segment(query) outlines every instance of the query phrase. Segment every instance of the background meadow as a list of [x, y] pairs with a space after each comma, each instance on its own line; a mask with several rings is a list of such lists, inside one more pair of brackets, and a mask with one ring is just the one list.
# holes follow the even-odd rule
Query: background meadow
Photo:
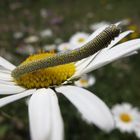
[[[93, 24], [104, 21], [107, 22], [114, 23], [125, 19], [127, 22], [123, 29], [134, 29], [137, 33], [125, 38], [125, 40], [140, 37], [140, 0], [66, 0], [0, 0], [0, 55], [13, 63], [17, 65], [22, 61], [30, 54], [39, 50], [47, 50], [56, 49], [59, 44], [63, 42], [67, 42], [73, 34], [80, 32], [93, 33]], [[140, 54], [137, 54], [130, 57], [119, 60], [95, 71], [91, 74], [95, 75], [96, 81], [94, 85], [90, 86], [89, 90], [91, 91], [103, 100], [110, 108], [114, 105], [120, 103], [127, 102], [140, 109]], [[133, 132], [132, 134], [126, 133], [122, 133], [118, 130], [114, 130], [110, 133], [104, 133], [93, 125], [86, 124], [81, 118], [80, 115], [71, 103], [61, 95], [58, 95], [61, 109], [65, 124], [65, 140], [123, 140], [136, 140], [137, 138]], [[27, 111], [26, 100], [22, 100], [8, 105], [0, 109], [0, 140], [29, 140], [28, 115]], [[27, 40], [32, 36], [37, 37], [37, 40], [31, 42]], [[46, 31], [46, 34], [44, 36], [42, 31]]]

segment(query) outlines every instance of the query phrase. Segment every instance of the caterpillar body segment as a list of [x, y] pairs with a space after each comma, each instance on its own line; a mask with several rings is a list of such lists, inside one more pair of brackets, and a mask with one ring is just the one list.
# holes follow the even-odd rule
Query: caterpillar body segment
[[16, 79], [17, 79], [21, 76], [28, 73], [45, 68], [51, 67], [68, 63], [73, 62], [75, 62], [90, 56], [102, 49], [108, 46], [113, 39], [119, 35], [120, 31], [120, 29], [115, 25], [111, 25], [108, 27], [102, 32], [98, 35], [92, 40], [90, 41], [86, 44], [81, 47], [74, 50], [69, 51], [67, 52], [59, 53], [49, 57], [45, 57], [45, 58], [29, 62], [25, 64], [20, 65], [12, 71], [12, 76]]

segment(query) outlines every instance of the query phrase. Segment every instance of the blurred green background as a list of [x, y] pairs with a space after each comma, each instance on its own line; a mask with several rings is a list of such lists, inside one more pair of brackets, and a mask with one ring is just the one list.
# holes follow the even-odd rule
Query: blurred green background
[[[48, 43], [53, 44], [57, 40], [61, 39], [65, 41], [69, 39], [71, 35], [72, 35], [78, 31], [88, 32], [91, 33], [90, 26], [92, 24], [103, 21], [114, 22], [112, 23], [125, 19], [129, 19], [140, 28], [140, 0], [37, 0], [0, 0], [0, 55], [7, 59], [15, 64], [18, 64], [28, 55], [24, 54], [19, 54], [16, 49], [24, 46], [23, 39], [25, 37], [29, 35], [34, 35], [38, 34], [38, 32], [47, 28], [53, 30], [53, 37], [44, 39], [34, 44], [34, 48], [41, 49], [44, 44]], [[135, 106], [140, 107], [140, 54], [138, 54], [127, 58], [123, 59], [106, 66], [95, 71], [93, 73], [96, 78], [96, 84], [88, 90], [90, 90], [104, 101], [106, 102], [109, 107], [117, 103], [128, 102]], [[61, 95], [59, 95], [59, 101], [61, 109], [65, 124], [65, 140], [127, 140], [137, 140], [136, 136], [133, 134], [122, 134], [117, 129], [108, 134], [104, 133], [93, 125], [90, 125], [84, 122], [77, 111], [70, 102]], [[28, 115], [27, 105], [25, 105], [25, 99], [11, 104], [5, 107], [1, 108], [0, 113], [0, 140], [29, 140]], [[21, 39], [16, 39], [12, 36], [17, 32], [25, 33]]]

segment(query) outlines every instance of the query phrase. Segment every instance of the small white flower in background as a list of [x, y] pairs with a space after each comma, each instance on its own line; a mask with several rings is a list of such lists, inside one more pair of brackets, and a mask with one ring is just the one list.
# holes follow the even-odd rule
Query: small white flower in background
[[59, 46], [58, 44], [57, 50], [61, 52], [62, 52], [66, 51], [71, 50], [72, 45], [70, 43], [66, 42], [63, 43], [62, 42]]
[[40, 14], [42, 18], [47, 18], [48, 14], [47, 9], [42, 8], [40, 11]]
[[93, 75], [83, 74], [85, 75], [81, 76], [79, 80], [75, 81], [74, 85], [75, 84], [77, 86], [87, 88], [94, 85], [96, 81], [95, 77]]
[[16, 52], [20, 54], [25, 54], [29, 55], [33, 53], [35, 53], [35, 49], [34, 46], [27, 44], [28, 45], [23, 45], [19, 46], [16, 48]]
[[71, 50], [75, 49], [79, 47], [84, 44], [87, 39], [89, 36], [89, 34], [87, 33], [82, 32], [78, 32], [72, 36], [69, 41], [70, 44], [72, 45]]
[[59, 44], [63, 42], [64, 41], [60, 38], [56, 38], [55, 41], [56, 44]]
[[[30, 97], [28, 106], [29, 112], [29, 120], [31, 135], [32, 140], [63, 140], [63, 121], [60, 110], [58, 101], [57, 94], [63, 94], [78, 110], [81, 114], [82, 118], [91, 124], [94, 124], [101, 129], [105, 131], [111, 131], [114, 127], [114, 120], [109, 108], [108, 108], [104, 102], [91, 92], [87, 90], [80, 87], [69, 85], [74, 79], [94, 70], [99, 68], [116, 60], [122, 58], [126, 57], [135, 53], [140, 47], [140, 39], [136, 39], [119, 44], [118, 43], [120, 40], [132, 32], [133, 31], [125, 31], [113, 40], [110, 45], [87, 58], [81, 60], [74, 63], [53, 67], [46, 69], [47, 73], [39, 74], [45, 71], [42, 69], [33, 74], [30, 73], [17, 82], [15, 82], [15, 79], [11, 76], [11, 72], [17, 67], [1, 57], [0, 58], [0, 95], [6, 95], [6, 97], [0, 99], [0, 107], [1, 107], [18, 100], [26, 97]], [[96, 31], [87, 39], [85, 43], [87, 43], [101, 33], [107, 26], [103, 26]], [[44, 54], [39, 53], [31, 56], [23, 62], [30, 62], [34, 57], [34, 60], [41, 58], [45, 55], [49, 54]], [[18, 82], [22, 82], [24, 85], [24, 87], [20, 86]], [[44, 84], [49, 84], [50, 81], [54, 84], [50, 86]], [[33, 85], [36, 87], [34, 88], [27, 88]], [[33, 82], [29, 81], [34, 78]], [[31, 75], [31, 79], [27, 77]], [[129, 120], [129, 116], [125, 115], [128, 117], [127, 121]], [[68, 74], [71, 77], [67, 78]], [[60, 80], [65, 81], [60, 83]], [[59, 82], [59, 86], [55, 86], [58, 84]], [[56, 80], [58, 77], [58, 81]], [[47, 80], [45, 79], [50, 78]]]
[[23, 32], [15, 32], [13, 35], [15, 39], [19, 39], [23, 37]]
[[46, 29], [44, 30], [39, 33], [42, 38], [49, 37], [51, 37], [53, 34], [52, 30], [48, 29]]
[[39, 41], [39, 40], [38, 36], [33, 35], [31, 36], [30, 36], [24, 39], [25, 43], [34, 43]]
[[116, 128], [117, 128], [122, 132], [126, 132], [130, 133], [134, 132], [134, 128], [135, 130], [136, 125], [140, 124], [140, 113], [137, 108], [132, 107], [132, 105], [128, 103], [121, 103], [123, 104], [118, 104], [112, 107], [112, 113], [113, 113], [116, 124]]
[[56, 50], [57, 49], [55, 44], [48, 44], [44, 46], [43, 45], [43, 50], [47, 51]]
[[93, 31], [98, 29], [104, 26], [107, 26], [111, 23], [104, 21], [100, 22], [98, 22], [91, 25], [90, 24], [90, 29]]

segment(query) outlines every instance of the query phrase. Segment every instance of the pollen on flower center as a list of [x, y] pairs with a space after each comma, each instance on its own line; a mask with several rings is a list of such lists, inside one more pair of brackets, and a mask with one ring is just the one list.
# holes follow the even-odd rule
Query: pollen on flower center
[[81, 38], [78, 39], [78, 42], [84, 42], [85, 40], [85, 39], [81, 37]]
[[[73, 75], [75, 71], [75, 67], [74, 63], [70, 63], [68, 64], [60, 65], [43, 69], [39, 70], [29, 73], [25, 74], [18, 79], [15, 80], [18, 84], [27, 88], [46, 88], [50, 86], [52, 86], [59, 85], [65, 81]], [[51, 56], [56, 54], [53, 52], [42, 52], [44, 53], [40, 53], [29, 56], [25, 61], [20, 64], [25, 64], [31, 61], [37, 60], [42, 58]]]
[[127, 122], [126, 123], [131, 121], [131, 116], [127, 113], [122, 113], [120, 114], [120, 118], [123, 122]]
[[88, 82], [88, 81], [84, 79], [80, 79], [80, 83], [83, 84], [87, 84]]

